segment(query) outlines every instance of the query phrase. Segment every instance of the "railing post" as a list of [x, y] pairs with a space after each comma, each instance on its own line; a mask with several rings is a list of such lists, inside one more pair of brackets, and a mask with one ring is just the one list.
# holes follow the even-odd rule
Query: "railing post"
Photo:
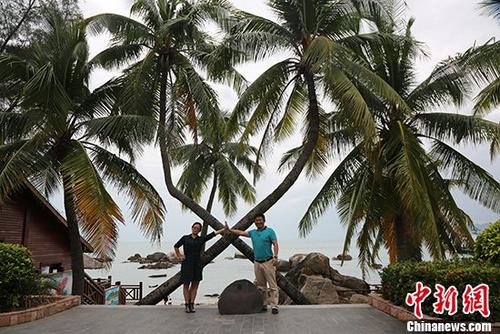
[[143, 299], [142, 298], [143, 292], [143, 282], [139, 282], [139, 300]]

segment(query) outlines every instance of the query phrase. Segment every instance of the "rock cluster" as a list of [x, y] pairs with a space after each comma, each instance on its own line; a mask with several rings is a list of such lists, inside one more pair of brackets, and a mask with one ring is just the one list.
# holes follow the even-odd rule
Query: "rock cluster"
[[[296, 254], [289, 259], [290, 268], [285, 277], [293, 284], [314, 304], [364, 303], [368, 302], [369, 285], [363, 280], [354, 277], [343, 275], [330, 266], [328, 257], [320, 253], [312, 253], [308, 254]], [[292, 300], [280, 289], [280, 304], [292, 304]]]
[[162, 252], [156, 252], [143, 257], [138, 253], [128, 258], [128, 262], [136, 262], [142, 264], [138, 269], [167, 269], [171, 267], [180, 262], [177, 258], [174, 252], [171, 252], [167, 254]]

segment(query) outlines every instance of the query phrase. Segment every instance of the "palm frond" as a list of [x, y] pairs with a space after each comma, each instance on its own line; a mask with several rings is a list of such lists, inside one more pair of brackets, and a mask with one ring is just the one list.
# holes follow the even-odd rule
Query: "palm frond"
[[301, 236], [305, 236], [311, 231], [313, 226], [326, 210], [333, 205], [334, 201], [339, 198], [343, 190], [355, 175], [356, 173], [366, 162], [362, 154], [362, 145], [358, 145], [342, 160], [334, 171], [329, 177], [321, 189], [310, 204], [299, 223], [299, 231]]
[[152, 142], [155, 136], [155, 132], [157, 124], [156, 120], [152, 116], [132, 115], [117, 115], [105, 117], [97, 118], [82, 123], [86, 130], [84, 138], [97, 139], [101, 144], [115, 146], [120, 151], [126, 153], [133, 160], [137, 154], [141, 152], [143, 146]]
[[484, 119], [477, 116], [470, 116], [461, 114], [441, 113], [425, 113], [416, 115], [414, 119], [417, 123], [423, 134], [440, 140], [451, 141], [455, 144], [470, 143], [477, 145], [487, 142], [498, 142], [500, 139], [500, 124]]
[[147, 179], [138, 172], [134, 166], [118, 157], [114, 154], [96, 145], [88, 147], [93, 151], [92, 156], [92, 161], [96, 168], [102, 172], [105, 181], [116, 187], [118, 191], [127, 193], [132, 211], [132, 218], [139, 226], [146, 237], [150, 238], [152, 242], [159, 242], [163, 232], [163, 225], [166, 209], [161, 197]]
[[38, 134], [27, 140], [24, 140], [0, 146], [0, 199], [4, 199], [23, 186], [25, 181], [31, 176], [44, 171], [50, 167], [49, 161], [45, 161], [45, 153], [48, 149], [45, 136]]
[[482, 115], [486, 113], [496, 107], [500, 104], [500, 78], [493, 81], [481, 91], [475, 99], [474, 114], [477, 115]]
[[449, 169], [452, 178], [460, 181], [460, 188], [471, 198], [479, 202], [485, 206], [496, 212], [500, 212], [500, 184], [486, 171], [470, 160], [448, 145], [440, 141], [434, 141], [431, 153], [435, 160], [439, 161], [443, 169]]
[[104, 183], [94, 166], [91, 159], [84, 148], [80, 143], [73, 141], [71, 144], [71, 150], [64, 160], [61, 166], [61, 172], [63, 179], [67, 180], [64, 184], [65, 188], [64, 191], [72, 195], [76, 209], [77, 215], [80, 219], [80, 225], [85, 237], [95, 249], [95, 253], [100, 257], [105, 258], [114, 258], [118, 234], [118, 223], [123, 223], [124, 219], [117, 204], [113, 200], [104, 187]]

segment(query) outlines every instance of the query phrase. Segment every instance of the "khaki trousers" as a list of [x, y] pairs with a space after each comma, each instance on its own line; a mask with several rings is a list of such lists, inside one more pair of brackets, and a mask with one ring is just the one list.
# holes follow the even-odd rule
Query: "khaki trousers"
[[273, 264], [272, 259], [264, 263], [254, 262], [255, 284], [261, 293], [264, 301], [264, 305], [271, 305], [271, 307], [277, 307], [279, 299], [278, 288], [276, 278], [276, 268]]

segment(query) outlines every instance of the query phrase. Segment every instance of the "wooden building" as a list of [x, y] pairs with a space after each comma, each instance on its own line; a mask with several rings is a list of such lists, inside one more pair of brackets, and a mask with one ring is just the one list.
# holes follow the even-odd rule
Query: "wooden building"
[[[0, 242], [13, 243], [21, 244], [28, 248], [31, 252], [36, 269], [42, 272], [61, 272], [71, 270], [71, 256], [67, 222], [51, 204], [32, 185], [27, 184], [26, 188], [10, 199], [4, 202], [0, 202]], [[82, 238], [81, 240], [83, 251], [88, 254], [94, 251], [89, 243]]]

